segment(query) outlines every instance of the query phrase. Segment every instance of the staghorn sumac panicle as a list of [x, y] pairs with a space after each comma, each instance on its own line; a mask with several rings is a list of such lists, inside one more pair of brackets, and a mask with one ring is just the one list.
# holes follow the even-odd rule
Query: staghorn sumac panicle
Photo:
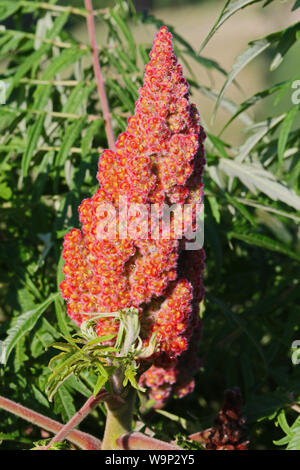
[[[162, 27], [155, 38], [149, 62], [145, 69], [144, 85], [140, 90], [133, 117], [129, 118], [126, 131], [120, 134], [115, 145], [116, 151], [105, 150], [99, 158], [97, 178], [100, 186], [96, 193], [90, 198], [83, 200], [79, 208], [81, 230], [73, 229], [65, 236], [63, 254], [65, 279], [60, 286], [62, 294], [68, 304], [68, 315], [79, 325], [94, 313], [113, 312], [134, 306], [139, 311], [142, 341], [146, 347], [152, 335], [156, 333], [156, 349], [151, 357], [141, 361], [141, 372], [140, 383], [150, 389], [150, 396], [156, 400], [157, 406], [161, 406], [174, 391], [180, 398], [193, 390], [193, 376], [198, 370], [197, 348], [200, 337], [199, 304], [203, 297], [202, 272], [204, 268], [204, 249], [200, 246], [190, 251], [185, 250], [186, 235], [185, 228], [187, 221], [178, 223], [175, 213], [171, 213], [169, 236], [165, 237], [160, 223], [153, 229], [154, 225], [151, 211], [154, 206], [159, 215], [163, 217], [165, 207], [174, 204], [180, 207], [188, 205], [194, 209], [203, 202], [202, 174], [205, 161], [203, 144], [205, 133], [199, 122], [199, 115], [194, 105], [189, 102], [188, 85], [172, 48], [172, 37], [166, 27]], [[97, 318], [97, 335], [117, 333], [119, 325], [114, 317]], [[197, 228], [195, 210], [191, 210], [188, 223], [193, 234]], [[124, 237], [124, 215], [127, 225]], [[128, 226], [135, 228], [128, 234]], [[141, 218], [141, 206], [145, 212]], [[121, 208], [120, 201], [125, 202]]]

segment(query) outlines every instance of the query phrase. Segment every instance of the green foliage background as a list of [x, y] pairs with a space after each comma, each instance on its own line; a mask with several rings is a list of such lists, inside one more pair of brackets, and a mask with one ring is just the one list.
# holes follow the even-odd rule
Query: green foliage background
[[[224, 389], [237, 385], [241, 388], [244, 398], [252, 449], [274, 448], [274, 439], [284, 448], [300, 450], [300, 420], [296, 405], [300, 400], [300, 365], [293, 365], [291, 359], [291, 343], [299, 338], [300, 297], [299, 278], [300, 246], [299, 146], [300, 134], [298, 122], [299, 105], [291, 103], [292, 83], [300, 77], [297, 73], [265, 90], [259, 90], [242, 103], [235, 103], [224, 97], [227, 87], [237, 86], [239, 72], [249, 63], [267, 50], [271, 71], [286, 61], [284, 57], [300, 36], [300, 23], [296, 22], [288, 28], [252, 42], [227, 74], [214, 59], [205, 56], [204, 41], [200, 52], [195, 50], [168, 25], [173, 34], [176, 54], [186, 68], [191, 91], [198, 89], [220, 106], [232, 113], [228, 125], [235, 119], [240, 119], [247, 133], [240, 147], [236, 147], [210, 131], [209, 123], [205, 124], [208, 137], [206, 142], [207, 162], [205, 177], [205, 244], [207, 259], [205, 276], [206, 298], [201, 310], [204, 326], [201, 353], [203, 364], [194, 393], [182, 400], [173, 399], [164, 411], [157, 412], [148, 423], [158, 437], [168, 440], [176, 435], [182, 440], [187, 434], [210, 426], [214, 415], [221, 405]], [[67, 26], [75, 19], [85, 20], [85, 9], [70, 11], [65, 2], [9, 1], [0, 0], [0, 20], [6, 25], [0, 29], [0, 59], [5, 66], [1, 79], [9, 84], [6, 103], [0, 106], [0, 277], [1, 299], [0, 322], [0, 393], [50, 417], [66, 422], [91, 393], [95, 383], [94, 375], [82, 373], [80, 378], [70, 377], [56, 393], [53, 404], [49, 403], [44, 391], [49, 371], [47, 365], [54, 352], [46, 346], [75, 329], [65, 313], [65, 306], [57, 292], [62, 266], [61, 252], [63, 235], [72, 227], [78, 227], [77, 208], [81, 200], [97, 191], [96, 170], [98, 155], [107, 144], [91, 61], [90, 47], [75, 40]], [[136, 13], [132, 2], [118, 0], [109, 8], [97, 11], [97, 21], [107, 24], [107, 40], [99, 55], [104, 75], [116, 135], [126, 127], [127, 119], [133, 112], [151, 44], [135, 43], [130, 26], [141, 23], [161, 26], [160, 20], [151, 15]], [[0, 409], [0, 449], [30, 448], [40, 436], [37, 428], [28, 436], [28, 424]], [[224, 88], [217, 91], [203, 87], [193, 72], [193, 62], [224, 74]], [[237, 11], [254, 3], [269, 9], [275, 0], [238, 1], [223, 1], [223, 8], [210, 36]], [[104, 423], [104, 409], [100, 406], [80, 427], [84, 430], [100, 437]], [[260, 122], [254, 122], [247, 110], [272, 96], [274, 107]], [[292, 7], [296, 14], [300, 3], [282, 3], [282, 14]], [[283, 99], [286, 109], [279, 114], [275, 105]]]

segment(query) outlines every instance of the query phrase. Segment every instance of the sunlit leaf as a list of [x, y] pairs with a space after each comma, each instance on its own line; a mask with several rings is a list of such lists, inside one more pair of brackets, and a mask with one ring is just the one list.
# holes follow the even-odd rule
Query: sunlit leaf
[[14, 325], [9, 329], [7, 333], [7, 337], [0, 344], [0, 363], [5, 365], [11, 352], [19, 340], [25, 335], [33, 328], [40, 317], [56, 298], [58, 294], [54, 294], [49, 296], [49, 298], [39, 305], [34, 309], [20, 315], [17, 319]]

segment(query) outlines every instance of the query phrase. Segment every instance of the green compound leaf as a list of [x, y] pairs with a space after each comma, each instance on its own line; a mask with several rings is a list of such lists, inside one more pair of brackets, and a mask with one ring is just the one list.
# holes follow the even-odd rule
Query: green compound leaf
[[[15, 86], [19, 83], [20, 79], [26, 75], [35, 65], [40, 63], [42, 58], [48, 51], [52, 47], [51, 43], [45, 43], [37, 50], [31, 53], [21, 64], [17, 69], [16, 73], [13, 78], [11, 85], [8, 90], [8, 94], [7, 99]], [[70, 12], [65, 12], [56, 19], [51, 30], [48, 31], [46, 35], [46, 39], [50, 40], [54, 40], [61, 30], [67, 21], [69, 17]]]
[[274, 175], [259, 165], [241, 163], [236, 159], [228, 159], [222, 158], [219, 167], [223, 171], [231, 178], [238, 177], [241, 181], [255, 196], [259, 190], [260, 191], [268, 196], [274, 201], [281, 201], [297, 210], [300, 210], [300, 197], [295, 191], [277, 181]]
[[[132, 307], [116, 312], [99, 313], [95, 312], [92, 318], [84, 321], [81, 326], [81, 330], [72, 337], [65, 337], [67, 343], [57, 342], [51, 345], [62, 352], [52, 358], [49, 363], [49, 368], [53, 371], [48, 378], [46, 389], [50, 402], [62, 384], [74, 374], [78, 376], [84, 371], [92, 371], [98, 377], [92, 391], [96, 396], [114, 374], [123, 376], [123, 384], [124, 388], [129, 382], [136, 390], [145, 391], [137, 382], [135, 377], [139, 367], [134, 359], [149, 357], [154, 353], [157, 345], [156, 340], [156, 332], [152, 335], [148, 346], [143, 348], [142, 340], [139, 336], [140, 324], [138, 310]], [[96, 333], [97, 319], [107, 317], [116, 317], [119, 322], [119, 333], [98, 337]], [[116, 345], [112, 346], [108, 343], [116, 337]]]

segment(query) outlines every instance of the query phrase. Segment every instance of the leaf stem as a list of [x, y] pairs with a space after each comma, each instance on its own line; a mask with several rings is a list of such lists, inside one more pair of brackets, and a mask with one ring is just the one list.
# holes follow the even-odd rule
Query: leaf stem
[[79, 411], [67, 422], [53, 438], [50, 442], [45, 448], [44, 450], [49, 450], [52, 445], [56, 442], [60, 442], [66, 439], [76, 426], [77, 426], [95, 409], [98, 404], [106, 398], [108, 394], [105, 390], [101, 390], [96, 396], [97, 397], [92, 396], [88, 399]]
[[[20, 83], [23, 83], [31, 85], [43, 85], [47, 86], [49, 85], [60, 86], [73, 87], [78, 86], [80, 82], [77, 80], [42, 80], [38, 79], [22, 78], [21, 80], [20, 78]], [[92, 82], [91, 82], [87, 80], [86, 79], [85, 84], [87, 86], [91, 85]]]
[[[23, 151], [26, 149], [21, 144], [3, 145], [0, 144], [0, 151]], [[36, 151], [44, 151], [46, 152], [51, 151], [55, 151], [59, 152], [60, 148], [59, 146], [39, 146]], [[82, 149], [78, 147], [71, 147], [70, 152], [76, 154], [82, 154]], [[98, 149], [93, 149], [89, 152], [97, 153], [98, 154], [102, 152], [104, 150], [100, 147], [96, 148]]]
[[105, 127], [109, 148], [114, 151], [115, 149], [115, 143], [114, 134], [111, 121], [111, 116], [108, 103], [106, 92], [99, 61], [99, 53], [96, 41], [95, 27], [94, 18], [94, 13], [93, 9], [92, 0], [85, 0], [85, 7], [88, 11], [87, 20], [87, 25], [93, 57], [93, 64], [95, 76], [97, 84], [98, 93], [103, 110], [103, 115], [105, 123]]
[[50, 4], [47, 2], [37, 2], [26, 0], [21, 0], [20, 5], [26, 7], [32, 7], [37, 8], [44, 9], [57, 12], [66, 12], [68, 11], [73, 14], [86, 17], [88, 14], [84, 9], [76, 8], [69, 6], [62, 6], [58, 5]]
[[[25, 420], [30, 422], [50, 432], [57, 433], [65, 426], [59, 422], [45, 416], [19, 404], [0, 395], [0, 407], [9, 412], [20, 417]], [[71, 442], [76, 445], [82, 449], [87, 450], [99, 450], [101, 447], [101, 441], [95, 437], [91, 435], [78, 430], [72, 430], [68, 435], [67, 439]]]
[[[54, 46], [65, 49], [74, 47], [74, 44], [68, 43], [58, 40], [53, 40], [35, 35], [35, 34], [17, 30], [9, 29], [2, 29], [4, 30], [0, 30], [0, 34], [3, 35], [11, 35], [16, 37], [18, 36], [27, 38], [32, 39], [37, 39], [42, 42], [47, 44], [51, 44]], [[89, 47], [84, 44], [79, 44], [75, 47], [77, 47], [82, 50], [85, 50], [89, 48]]]
[[95, 121], [93, 120], [99, 119], [99, 115], [89, 115], [79, 114], [65, 113], [53, 111], [49, 111], [30, 109], [20, 109], [5, 107], [2, 108], [4, 112], [10, 112], [15, 114], [20, 113], [20, 114], [25, 113], [41, 115], [48, 115], [54, 117], [65, 119], [75, 119], [73, 120], [80, 119], [86, 117], [88, 122]]
[[125, 450], [147, 450], [145, 449], [154, 450], [182, 450], [182, 448], [172, 443], [165, 442], [145, 435], [139, 432], [131, 432], [122, 436], [117, 439], [117, 443], [120, 449]]

